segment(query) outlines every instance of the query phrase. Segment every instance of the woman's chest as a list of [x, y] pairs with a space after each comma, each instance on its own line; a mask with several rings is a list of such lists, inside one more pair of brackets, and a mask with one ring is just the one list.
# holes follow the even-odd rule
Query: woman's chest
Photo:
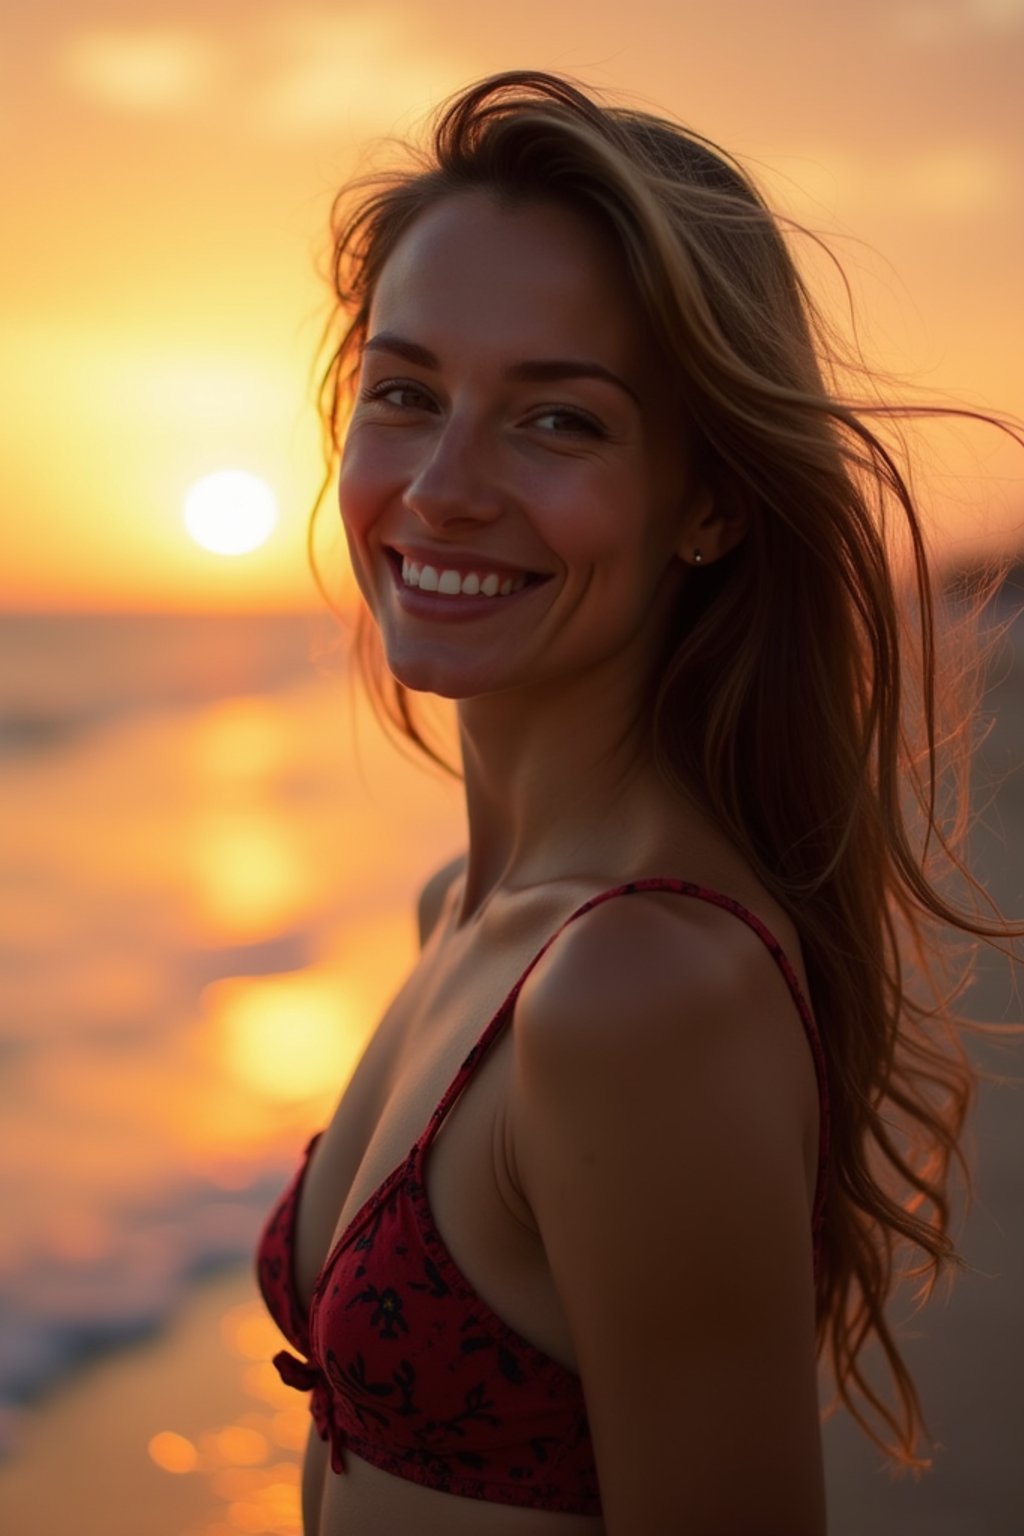
[[[514, 1187], [510, 1089], [514, 1068], [513, 1009], [508, 995], [542, 942], [525, 933], [517, 944], [491, 948], [484, 963], [479, 945], [469, 966], [460, 966], [457, 953], [445, 965], [421, 966], [390, 1007], [311, 1160], [296, 1219], [295, 1276], [302, 1301], [307, 1307], [320, 1278], [331, 1293], [344, 1280], [348, 1249], [368, 1241], [375, 1220], [406, 1221], [409, 1239], [395, 1246], [442, 1252], [442, 1260], [512, 1328], [569, 1369], [575, 1368], [567, 1325], [528, 1206]], [[394, 1177], [426, 1131], [428, 1143], [418, 1163], [418, 1195], [410, 1196], [410, 1183]], [[373, 1287], [380, 1294], [397, 1278], [378, 1271], [385, 1243], [375, 1247]], [[388, 1208], [381, 1216], [380, 1190], [391, 1190]], [[447, 1111], [431, 1128], [431, 1116]]]
[[533, 1236], [525, 1228], [507, 1172], [509, 1080], [512, 1068], [509, 992], [529, 959], [530, 939], [518, 943], [426, 954], [385, 1015], [309, 1162], [296, 1216], [295, 1272], [299, 1296], [307, 1306], [320, 1274], [339, 1241], [425, 1133], [437, 1112], [447, 1110], [423, 1159], [431, 1209], [455, 1215], [454, 1247], [465, 1242], [514, 1265], [518, 1246], [528, 1260]]

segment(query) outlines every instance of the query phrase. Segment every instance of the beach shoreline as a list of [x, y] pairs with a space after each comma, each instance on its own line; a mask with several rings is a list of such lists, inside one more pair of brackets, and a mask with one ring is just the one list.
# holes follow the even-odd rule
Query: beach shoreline
[[73, 1519], [76, 1536], [234, 1536], [240, 1531], [272, 1531], [277, 1536], [301, 1536], [298, 1487], [300, 1451], [306, 1437], [306, 1400], [280, 1384], [264, 1350], [276, 1348], [273, 1326], [262, 1310], [251, 1265], [235, 1265], [197, 1283], [166, 1328], [153, 1337], [99, 1356], [22, 1416], [12, 1455], [0, 1468], [0, 1527], [11, 1536], [65, 1536]]

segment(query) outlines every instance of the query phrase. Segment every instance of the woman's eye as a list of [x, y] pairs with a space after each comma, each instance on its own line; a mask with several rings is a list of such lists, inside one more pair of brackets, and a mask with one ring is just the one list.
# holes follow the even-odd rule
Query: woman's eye
[[604, 429], [596, 419], [584, 413], [572, 409], [551, 407], [538, 413], [531, 419], [531, 425], [538, 425], [556, 435], [575, 435], [602, 438], [606, 436]]
[[401, 410], [413, 410], [431, 407], [433, 403], [430, 396], [417, 386], [407, 381], [395, 380], [385, 380], [362, 390], [361, 395], [363, 400], [375, 402]]

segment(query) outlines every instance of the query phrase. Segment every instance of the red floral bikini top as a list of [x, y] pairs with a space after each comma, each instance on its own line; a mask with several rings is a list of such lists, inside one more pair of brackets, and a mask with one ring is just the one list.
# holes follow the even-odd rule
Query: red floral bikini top
[[282, 1350], [273, 1361], [286, 1384], [312, 1393], [311, 1410], [320, 1438], [329, 1442], [332, 1470], [344, 1472], [346, 1450], [393, 1474], [448, 1493], [500, 1503], [591, 1515], [601, 1514], [596, 1468], [580, 1379], [501, 1321], [454, 1263], [432, 1219], [425, 1184], [425, 1158], [438, 1129], [509, 1018], [526, 978], [564, 928], [607, 899], [636, 892], [667, 891], [713, 903], [742, 919], [767, 946], [791, 990], [813, 1054], [821, 1105], [818, 1178], [812, 1218], [815, 1263], [818, 1257], [829, 1133], [825, 1063], [815, 1024], [792, 967], [777, 942], [757, 917], [725, 895], [681, 881], [648, 878], [597, 895], [574, 912], [534, 958], [471, 1050], [409, 1155], [367, 1200], [328, 1255], [315, 1286], [307, 1316], [297, 1295], [292, 1261], [296, 1215], [306, 1168], [318, 1135], [310, 1141], [301, 1167], [266, 1223], [257, 1254], [258, 1281], [269, 1312], [302, 1359]]

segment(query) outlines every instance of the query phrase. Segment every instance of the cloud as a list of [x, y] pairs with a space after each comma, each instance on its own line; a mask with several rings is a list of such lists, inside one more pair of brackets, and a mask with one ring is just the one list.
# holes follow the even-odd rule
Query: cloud
[[197, 113], [207, 122], [231, 120], [236, 130], [285, 144], [410, 129], [442, 97], [475, 71], [462, 63], [449, 35], [423, 27], [416, 14], [399, 5], [355, 8], [296, 3], [254, 7], [243, 28], [229, 27], [226, 13], [211, 12], [206, 26], [122, 26], [80, 28], [61, 43], [55, 59], [56, 75], [77, 95], [112, 110], [156, 117]]
[[881, 159], [834, 147], [802, 152], [761, 173], [777, 203], [797, 217], [814, 223], [840, 212], [844, 222], [877, 213], [929, 220], [979, 216], [999, 210], [1017, 196], [1016, 175], [1010, 164], [996, 152], [982, 147], [949, 144], [920, 152], [891, 153]]
[[78, 31], [64, 42], [55, 60], [58, 76], [78, 94], [119, 110], [156, 115], [188, 109], [209, 90], [219, 69], [215, 48], [201, 34], [183, 28], [91, 28]]
[[1024, 0], [907, 0], [895, 6], [888, 15], [894, 30], [909, 41], [921, 44], [947, 45], [970, 37], [1003, 37], [1020, 29], [1024, 21]]
[[968, 20], [996, 30], [1015, 27], [1024, 19], [1024, 0], [964, 0], [964, 8], [967, 14]]
[[406, 124], [422, 115], [462, 78], [447, 37], [445, 51], [430, 46], [417, 31], [414, 18], [399, 7], [338, 11], [315, 5], [298, 5], [278, 13], [268, 36], [275, 58], [274, 67], [256, 103], [257, 125], [274, 138], [290, 139], [392, 129], [399, 120]]

